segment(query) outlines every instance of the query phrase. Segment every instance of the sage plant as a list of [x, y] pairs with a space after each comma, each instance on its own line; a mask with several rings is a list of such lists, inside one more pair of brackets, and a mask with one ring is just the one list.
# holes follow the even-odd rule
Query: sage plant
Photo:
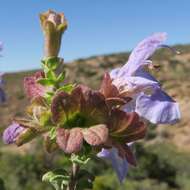
[[106, 71], [99, 90], [94, 90], [89, 87], [82, 84], [69, 84], [65, 82], [65, 70], [60, 70], [63, 60], [58, 56], [61, 44], [61, 39], [64, 32], [67, 28], [67, 22], [63, 13], [57, 13], [51, 10], [40, 15], [41, 24], [45, 39], [44, 57], [42, 61], [42, 71], [37, 72], [32, 76], [24, 78], [24, 87], [27, 95], [30, 99], [30, 105], [26, 108], [27, 117], [23, 118], [14, 118], [12, 124], [4, 131], [3, 138], [4, 142], [8, 144], [15, 143], [18, 147], [41, 135], [44, 140], [45, 148], [47, 152], [51, 153], [57, 150], [62, 150], [63, 154], [71, 162], [71, 168], [69, 172], [64, 168], [48, 171], [41, 180], [51, 183], [56, 190], [73, 190], [92, 189], [93, 185], [94, 175], [83, 169], [83, 165], [88, 164], [93, 155], [105, 158], [111, 161], [114, 169], [121, 183], [125, 179], [128, 169], [128, 165], [136, 166], [136, 159], [132, 151], [132, 144], [138, 140], [144, 138], [147, 128], [144, 121], [145, 119], [154, 123], [174, 123], [180, 118], [180, 114], [178, 104], [167, 95], [161, 88], [158, 82], [149, 73], [145, 72], [144, 67], [149, 67], [154, 68], [153, 64], [147, 60], [154, 52], [157, 48], [162, 47], [162, 43], [166, 37], [165, 33], [158, 33], [151, 36], [142, 41], [132, 53], [127, 64], [117, 69], [113, 70], [109, 75]]

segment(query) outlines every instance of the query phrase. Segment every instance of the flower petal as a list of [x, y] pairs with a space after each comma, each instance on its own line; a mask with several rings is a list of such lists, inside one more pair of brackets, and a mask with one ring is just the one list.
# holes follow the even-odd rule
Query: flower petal
[[152, 81], [157, 82], [158, 82], [152, 75], [142, 69], [140, 69], [136, 71], [135, 76], [138, 76]]
[[166, 39], [166, 33], [156, 33], [146, 38], [137, 45], [137, 46], [132, 52], [127, 63], [121, 68], [117, 76], [117, 77], [119, 76], [120, 77], [124, 75], [130, 76], [134, 74], [138, 69], [144, 65], [149, 64], [145, 61], [155, 52], [155, 50], [159, 48]]
[[107, 129], [106, 125], [100, 124], [101, 125], [96, 125], [89, 128], [85, 129], [82, 131], [85, 141], [89, 144], [95, 146], [105, 143], [108, 137], [108, 127]]
[[117, 68], [116, 68], [110, 71], [110, 73], [109, 73], [111, 78], [113, 79], [117, 78], [118, 75], [121, 68], [121, 67]]
[[80, 128], [74, 128], [70, 130], [68, 129], [58, 128], [57, 131], [57, 136], [56, 141], [59, 146], [64, 152], [69, 154], [74, 153], [75, 153], [79, 152], [82, 146], [83, 142], [83, 136]]
[[128, 169], [128, 163], [126, 159], [125, 158], [121, 158], [118, 154], [118, 150], [115, 148], [111, 148], [113, 149], [102, 149], [102, 151], [96, 155], [99, 157], [102, 157], [107, 159], [111, 161], [113, 168], [115, 171], [121, 183], [122, 182], [123, 182], [126, 177]]
[[140, 91], [144, 91], [148, 89], [153, 90], [153, 89], [158, 87], [159, 85], [159, 83], [157, 81], [148, 79], [143, 77], [137, 76], [128, 76], [130, 77], [125, 76], [127, 77], [122, 77], [117, 79], [112, 82], [121, 89], [120, 95], [123, 96], [123, 95], [131, 97], [132, 95], [132, 97], [136, 94], [142, 92]]
[[155, 90], [154, 94], [150, 95], [147, 95], [143, 93], [141, 93], [138, 97], [136, 101], [136, 112], [141, 116], [153, 123], [158, 124], [172, 124], [176, 122], [180, 119], [180, 112], [178, 104], [169, 96], [163, 91], [159, 88]]

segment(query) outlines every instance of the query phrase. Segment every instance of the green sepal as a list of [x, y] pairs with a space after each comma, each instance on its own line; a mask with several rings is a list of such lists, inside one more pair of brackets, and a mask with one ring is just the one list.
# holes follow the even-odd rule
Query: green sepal
[[36, 136], [40, 134], [38, 132], [33, 130], [34, 129], [27, 128], [29, 129], [27, 129], [18, 136], [16, 140], [16, 145], [19, 146], [20, 146], [30, 141], [36, 137]]
[[83, 165], [87, 164], [90, 159], [90, 158], [84, 155], [79, 156], [81, 155], [72, 154], [70, 159], [72, 163], [77, 163], [75, 164]]
[[66, 30], [67, 26], [67, 24], [65, 23], [61, 24], [57, 27], [58, 32], [59, 31], [63, 31]]
[[67, 171], [63, 169], [55, 169], [57, 170], [47, 172], [47, 173], [43, 175], [42, 180], [42, 181], [47, 182], [48, 182], [57, 190], [61, 190], [59, 189], [63, 190], [69, 183], [70, 177]]

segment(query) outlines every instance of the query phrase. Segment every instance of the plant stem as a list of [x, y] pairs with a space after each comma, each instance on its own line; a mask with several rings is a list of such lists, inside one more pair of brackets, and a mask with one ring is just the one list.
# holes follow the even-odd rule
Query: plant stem
[[76, 190], [77, 180], [76, 178], [78, 173], [80, 169], [80, 166], [78, 164], [74, 163], [72, 163], [72, 168], [71, 179], [69, 184], [66, 190]]

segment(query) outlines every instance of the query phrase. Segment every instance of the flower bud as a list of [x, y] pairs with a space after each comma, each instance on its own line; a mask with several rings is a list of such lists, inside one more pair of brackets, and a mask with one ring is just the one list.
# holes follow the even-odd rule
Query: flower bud
[[57, 13], [51, 10], [47, 11], [47, 12], [40, 14], [40, 18], [42, 29], [44, 33], [45, 37], [45, 57], [57, 57], [60, 49], [62, 35], [66, 29], [67, 27], [67, 22], [63, 13]]
[[17, 137], [26, 129], [24, 128], [17, 123], [12, 123], [8, 128], [7, 127], [3, 133], [3, 140], [5, 144], [10, 144], [15, 143], [15, 142], [17, 138]]

